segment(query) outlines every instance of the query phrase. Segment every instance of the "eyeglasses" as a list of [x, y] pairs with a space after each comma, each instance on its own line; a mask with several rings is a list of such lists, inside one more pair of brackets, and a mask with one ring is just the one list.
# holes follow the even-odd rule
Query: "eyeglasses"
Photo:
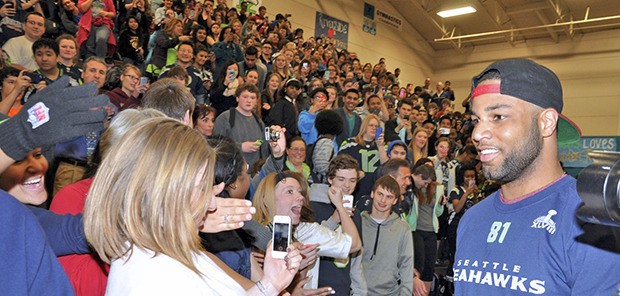
[[291, 150], [293, 152], [304, 152], [307, 150], [304, 148], [289, 148], [289, 150]]
[[141, 78], [131, 75], [124, 74], [124, 76], [128, 77], [134, 81], [137, 81]]

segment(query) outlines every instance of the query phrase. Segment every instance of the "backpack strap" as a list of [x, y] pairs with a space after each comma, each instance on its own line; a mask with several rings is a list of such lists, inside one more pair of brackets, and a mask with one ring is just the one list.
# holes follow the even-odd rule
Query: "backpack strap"
[[236, 114], [234, 106], [229, 109], [229, 124], [231, 131], [233, 127], [234, 127]]

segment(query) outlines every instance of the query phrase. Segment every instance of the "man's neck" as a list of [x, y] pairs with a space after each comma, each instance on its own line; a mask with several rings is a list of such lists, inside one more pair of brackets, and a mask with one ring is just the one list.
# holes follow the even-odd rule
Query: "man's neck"
[[187, 62], [183, 62], [179, 60], [177, 60], [177, 65], [183, 67], [185, 69], [192, 65], [191, 62], [192, 61]]
[[250, 111], [243, 110], [241, 107], [237, 106], [235, 109], [240, 113], [245, 116], [252, 116], [252, 112]]
[[73, 65], [73, 60], [71, 59], [66, 59], [60, 57], [58, 58], [58, 62], [59, 62], [64, 65], [68, 67], [74, 66]]
[[28, 41], [33, 42], [33, 43], [39, 39], [38, 37], [28, 36], [30, 35], [26, 34], [24, 36]]
[[40, 72], [48, 78], [53, 81], [57, 79], [60, 72], [58, 68], [56, 67], [53, 68], [47, 71], [45, 71], [41, 69], [39, 69]]
[[547, 163], [546, 165], [541, 164], [539, 165], [532, 165], [522, 172], [520, 177], [510, 182], [505, 183], [501, 185], [502, 195], [505, 200], [513, 200], [521, 198], [530, 194], [558, 180], [562, 176], [564, 175], [564, 172], [558, 160], [552, 164]]
[[384, 220], [388, 218], [391, 213], [391, 211], [383, 212], [371, 211], [370, 214], [371, 217], [378, 220]]
[[347, 115], [352, 115], [354, 110], [350, 110], [350, 112], [348, 109], [344, 108], [343, 109]]

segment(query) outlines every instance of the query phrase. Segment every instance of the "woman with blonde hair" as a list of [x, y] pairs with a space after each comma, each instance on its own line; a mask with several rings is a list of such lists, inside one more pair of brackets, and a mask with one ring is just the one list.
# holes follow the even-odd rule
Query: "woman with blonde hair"
[[418, 160], [424, 158], [428, 157], [428, 139], [429, 135], [427, 130], [423, 128], [416, 128], [412, 135], [412, 139], [409, 144], [409, 148], [412, 150], [413, 160], [411, 163], [415, 164]]
[[[282, 215], [289, 216], [294, 227], [293, 237], [307, 247], [302, 251], [306, 257], [300, 269], [312, 265], [317, 256], [345, 259], [352, 253], [359, 251], [362, 245], [359, 234], [352, 219], [342, 203], [342, 192], [339, 188], [331, 187], [328, 192], [328, 198], [334, 204], [339, 215], [342, 228], [342, 232], [333, 230], [315, 222], [313, 218], [308, 195], [308, 183], [302, 174], [289, 171], [278, 173], [271, 173], [262, 180], [253, 197], [253, 205], [257, 209], [253, 219], [264, 225], [271, 227], [274, 215]], [[318, 268], [314, 268], [307, 272], [318, 279]]]
[[362, 122], [358, 135], [343, 142], [340, 147], [339, 154], [343, 153], [348, 154], [355, 158], [358, 162], [360, 166], [360, 170], [367, 174], [375, 171], [379, 165], [387, 162], [388, 158], [384, 141], [384, 133], [380, 133], [377, 138], [377, 130], [380, 126], [381, 121], [375, 114], [369, 114]]
[[292, 74], [289, 63], [287, 62], [286, 58], [283, 54], [279, 53], [276, 53], [273, 58], [272, 67], [272, 71], [273, 73], [277, 73], [282, 77], [282, 81], [286, 81], [293, 76], [292, 75]]
[[276, 295], [288, 285], [297, 271], [301, 257], [293, 245], [289, 248], [287, 260], [274, 260], [268, 250], [265, 262], [265, 273], [261, 280], [254, 283], [244, 280], [212, 255], [206, 252], [201, 245], [198, 231], [204, 224], [207, 213], [216, 210], [215, 195], [222, 191], [224, 183], [213, 186], [215, 153], [200, 133], [178, 121], [166, 118], [156, 118], [145, 121], [123, 136], [104, 159], [89, 192], [84, 211], [85, 233], [89, 242], [104, 262], [111, 263], [106, 295], [146, 294], [161, 295], [177, 294], [186, 295], [197, 294], [220, 295]]
[[[129, 109], [121, 112], [114, 117], [110, 125], [102, 135], [94, 155], [93, 165], [88, 168], [84, 179], [64, 187], [55, 195], [50, 206], [50, 210], [58, 214], [70, 214], [77, 215], [83, 212], [88, 192], [94, 180], [93, 176], [101, 159], [111, 152], [110, 148], [120, 140], [124, 134], [141, 122], [151, 118], [160, 117], [166, 117], [163, 113], [154, 109], [141, 109], [143, 110]], [[67, 274], [76, 295], [105, 295], [109, 266], [101, 261], [95, 252], [88, 254], [75, 254], [58, 257], [60, 263]]]

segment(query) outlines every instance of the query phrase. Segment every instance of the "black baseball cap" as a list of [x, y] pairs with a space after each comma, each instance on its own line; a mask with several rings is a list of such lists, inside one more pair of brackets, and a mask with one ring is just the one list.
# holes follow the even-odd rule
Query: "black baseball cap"
[[[493, 63], [472, 79], [471, 98], [473, 101], [477, 95], [489, 93], [498, 93], [514, 97], [543, 108], [552, 108], [560, 113], [558, 124], [558, 144], [567, 144], [578, 142], [581, 136], [581, 130], [576, 124], [565, 116], [561, 114], [563, 107], [563, 95], [561, 83], [557, 76], [549, 69], [528, 59], [507, 59], [499, 61]], [[500, 72], [500, 84], [492, 84], [484, 85], [478, 88], [479, 81], [486, 73], [493, 70]]]

